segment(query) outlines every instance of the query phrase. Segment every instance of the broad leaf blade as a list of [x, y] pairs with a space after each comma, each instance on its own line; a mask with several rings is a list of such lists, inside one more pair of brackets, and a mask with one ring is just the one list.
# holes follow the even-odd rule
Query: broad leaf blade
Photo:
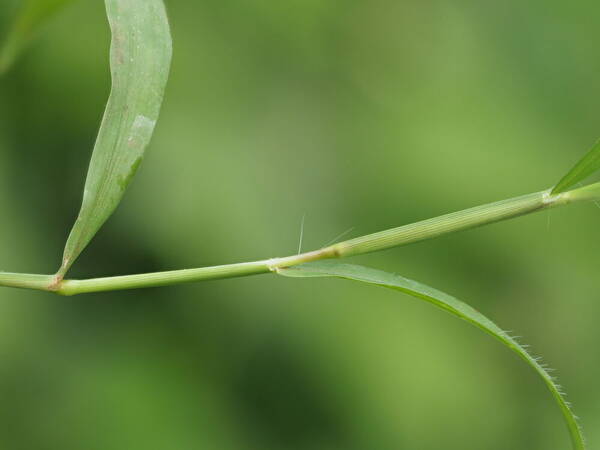
[[106, 9], [112, 33], [110, 59], [112, 78], [112, 89], [94, 149], [87, 176], [81, 210], [66, 244], [62, 265], [57, 276], [62, 277], [99, 229], [116, 208], [140, 163], [151, 138], [161, 105], [170, 67], [172, 48], [168, 21], [162, 0], [106, 0]]
[[600, 169], [600, 139], [588, 152], [559, 182], [552, 190], [552, 194], [558, 194], [567, 190], [585, 179]]
[[0, 51], [0, 74], [6, 72], [12, 65], [22, 50], [34, 36], [39, 28], [50, 18], [56, 13], [73, 0], [25, 0], [22, 5], [4, 42]]
[[465, 303], [449, 295], [430, 287], [409, 279], [393, 274], [361, 266], [346, 264], [335, 261], [325, 261], [310, 263], [279, 270], [280, 275], [294, 277], [334, 277], [363, 282], [397, 290], [430, 303], [468, 322], [494, 337], [514, 352], [532, 367], [544, 381], [560, 408], [568, 428], [574, 450], [584, 450], [585, 446], [581, 431], [576, 419], [557, 384], [537, 359], [533, 357], [513, 338], [486, 317]]

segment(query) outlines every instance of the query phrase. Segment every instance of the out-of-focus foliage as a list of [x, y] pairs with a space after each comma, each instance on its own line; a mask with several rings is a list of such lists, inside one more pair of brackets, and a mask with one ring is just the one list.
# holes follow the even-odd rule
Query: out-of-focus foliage
[[[173, 70], [152, 149], [121, 207], [80, 260], [73, 277], [108, 275], [214, 264], [289, 254], [297, 249], [300, 220], [306, 212], [304, 248], [320, 246], [352, 226], [359, 235], [465, 207], [549, 187], [598, 135], [599, 58], [596, 48], [600, 7], [592, 2], [290, 1], [167, 1], [175, 45]], [[411, 301], [397, 302], [398, 293], [327, 280], [296, 283], [274, 277], [257, 277], [176, 287], [59, 299], [39, 292], [0, 291], [0, 424], [3, 445], [12, 448], [170, 449], [175, 446], [214, 449], [538, 449], [569, 447], [560, 416], [535, 375], [492, 341], [448, 316]], [[600, 393], [594, 383], [600, 376], [600, 357], [591, 351], [600, 338], [597, 228], [600, 212], [592, 205], [557, 210], [352, 260], [419, 279], [474, 302], [474, 307], [520, 335], [555, 368], [582, 421], [592, 448], [600, 439]], [[0, 270], [51, 273], [79, 205], [85, 173], [110, 84], [107, 60], [109, 37], [102, 2], [81, 1], [56, 17], [0, 84]], [[0, 5], [0, 33], [13, 13], [8, 2]]]
[[[36, 33], [39, 27], [64, 7], [74, 0], [22, 0], [18, 10], [8, 33], [0, 37], [4, 40], [0, 46], [0, 75], [9, 69], [25, 46]], [[10, 0], [7, 0], [7, 4], [10, 4]]]

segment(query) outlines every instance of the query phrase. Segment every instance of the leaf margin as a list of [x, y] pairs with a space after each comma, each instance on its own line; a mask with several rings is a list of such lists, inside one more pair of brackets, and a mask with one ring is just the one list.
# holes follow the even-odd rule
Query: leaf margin
[[[331, 277], [366, 283], [402, 292], [408, 295], [427, 302], [473, 325], [500, 342], [527, 363], [543, 380], [561, 411], [570, 436], [573, 450], [586, 450], [586, 444], [580, 424], [555, 377], [549, 374], [546, 366], [540, 363], [540, 359], [533, 356], [513, 337], [499, 327], [484, 315], [466, 303], [448, 294], [419, 282], [398, 275], [372, 268], [344, 263], [333, 260], [313, 262], [276, 270], [279, 275], [296, 278], [315, 277]], [[361, 275], [365, 273], [371, 276]]]

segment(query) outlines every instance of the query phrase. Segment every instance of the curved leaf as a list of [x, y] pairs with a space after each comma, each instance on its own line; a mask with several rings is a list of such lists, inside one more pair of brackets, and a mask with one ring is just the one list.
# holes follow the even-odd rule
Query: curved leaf
[[558, 194], [564, 192], [585, 179], [600, 169], [600, 140], [595, 143], [595, 144], [586, 154], [583, 158], [578, 161], [575, 165], [559, 182], [552, 190], [551, 194]]
[[27, 44], [35, 34], [39, 27], [45, 23], [49, 18], [73, 0], [26, 0], [21, 7], [9, 33], [5, 40], [0, 53], [0, 74], [4, 73], [10, 68], [20, 52]]
[[112, 89], [94, 149], [87, 176], [81, 210], [67, 241], [58, 278], [62, 277], [118, 205], [126, 189], [137, 170], [151, 138], [161, 105], [170, 67], [172, 47], [169, 27], [163, 0], [106, 0], [106, 9], [112, 33], [111, 52], [110, 58], [112, 78]]
[[554, 379], [540, 363], [538, 359], [533, 357], [513, 338], [486, 317], [465, 303], [449, 295], [430, 287], [409, 279], [397, 275], [361, 266], [346, 264], [335, 261], [323, 261], [310, 263], [279, 270], [280, 275], [295, 277], [334, 277], [363, 282], [397, 290], [430, 303], [474, 325], [492, 336], [514, 352], [532, 367], [539, 375], [547, 386], [561, 410], [569, 431], [573, 447], [577, 450], [584, 450], [585, 446], [581, 430], [574, 415]]

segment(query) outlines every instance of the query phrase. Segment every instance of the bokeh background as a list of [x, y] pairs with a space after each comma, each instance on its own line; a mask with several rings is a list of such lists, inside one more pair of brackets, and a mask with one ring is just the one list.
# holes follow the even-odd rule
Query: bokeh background
[[[486, 202], [540, 190], [553, 184], [599, 137], [600, 6], [594, 1], [290, 0], [168, 0], [175, 54], [162, 115], [145, 162], [123, 203], [72, 270], [72, 277], [105, 276], [236, 262], [290, 254], [297, 250], [301, 217], [306, 215], [304, 249], [320, 247], [352, 226], [356, 236]], [[337, 280], [294, 280], [262, 276], [154, 289], [60, 298], [43, 293], [0, 289], [0, 444], [5, 449], [220, 449], [361, 450], [368, 449], [567, 449], [570, 443], [559, 412], [540, 379], [513, 354], [472, 326], [398, 293]], [[359, 258], [352, 261], [403, 274], [462, 298], [526, 341], [556, 370], [581, 420], [592, 448], [600, 446], [600, 369], [598, 209], [592, 203], [556, 210]], [[86, 168], [109, 89], [108, 53], [109, 33], [101, 0], [78, 0], [53, 19], [9, 74], [0, 79], [0, 270], [51, 274], [58, 267], [63, 244], [79, 207]], [[0, 34], [4, 35], [20, 1], [1, 1]]]

